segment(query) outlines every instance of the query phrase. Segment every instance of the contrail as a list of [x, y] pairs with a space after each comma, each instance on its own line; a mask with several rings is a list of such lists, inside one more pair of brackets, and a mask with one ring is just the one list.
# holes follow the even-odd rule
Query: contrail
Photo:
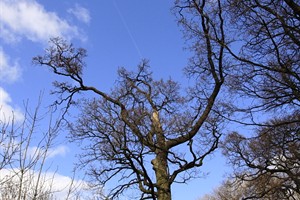
[[133, 44], [137, 52], [141, 59], [143, 59], [142, 53], [141, 52], [131, 32], [125, 20], [125, 19], [122, 14], [118, 6], [117, 7], [117, 2], [116, 4], [115, 0], [113, 0], [113, 2], [114, 6], [118, 13], [119, 17], [120, 17], [123, 24]]

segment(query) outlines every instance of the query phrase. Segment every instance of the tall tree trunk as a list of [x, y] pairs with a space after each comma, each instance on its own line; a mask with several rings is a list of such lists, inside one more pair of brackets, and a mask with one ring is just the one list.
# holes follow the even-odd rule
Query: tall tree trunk
[[157, 186], [158, 200], [171, 200], [171, 189], [169, 181], [169, 175], [167, 161], [167, 153], [162, 150], [158, 150], [156, 158], [153, 161], [152, 159], [152, 164], [155, 171], [156, 177]]
[[157, 190], [157, 194], [158, 200], [171, 200], [171, 189], [169, 179], [168, 161], [167, 160], [168, 153], [168, 149], [166, 149], [166, 143], [162, 127], [160, 121], [159, 117], [159, 113], [155, 109], [152, 116], [152, 120], [157, 139], [157, 148], [155, 152], [156, 153], [156, 157], [152, 161], [153, 168], [155, 172], [156, 176]]

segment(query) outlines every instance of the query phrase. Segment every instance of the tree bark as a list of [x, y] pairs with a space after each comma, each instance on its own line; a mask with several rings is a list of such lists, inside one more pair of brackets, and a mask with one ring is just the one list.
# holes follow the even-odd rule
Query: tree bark
[[158, 150], [158, 152], [156, 158], [152, 160], [152, 164], [156, 175], [157, 189], [157, 194], [158, 200], [171, 200], [171, 189], [169, 181], [169, 175], [167, 161], [167, 153], [162, 151], [163, 150]]
[[152, 119], [153, 127], [156, 134], [157, 140], [156, 145], [157, 143], [157, 147], [155, 153], [156, 153], [156, 157], [152, 161], [153, 168], [155, 172], [156, 177], [157, 189], [157, 199], [160, 200], [171, 200], [171, 190], [169, 178], [168, 162], [167, 159], [168, 155], [168, 151], [166, 148], [166, 143], [159, 117], [159, 114], [157, 110], [153, 111]]

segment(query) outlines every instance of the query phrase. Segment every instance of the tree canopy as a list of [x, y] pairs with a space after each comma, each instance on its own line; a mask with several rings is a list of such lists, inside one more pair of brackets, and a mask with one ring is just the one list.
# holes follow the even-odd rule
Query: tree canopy
[[[46, 66], [56, 75], [64, 78], [63, 81], [54, 81], [55, 92], [58, 96], [56, 105], [62, 105], [66, 114], [73, 105], [80, 107], [80, 113], [75, 123], [68, 123], [72, 140], [87, 141], [81, 163], [89, 166], [89, 172], [95, 184], [106, 185], [109, 181], [117, 180], [119, 184], [109, 189], [108, 198], [117, 198], [129, 188], [137, 188], [140, 192], [137, 198], [167, 200], [171, 199], [171, 184], [178, 182], [183, 183], [197, 176], [197, 169], [203, 165], [204, 158], [211, 154], [218, 146], [221, 134], [226, 132], [221, 128], [224, 121], [233, 122], [249, 126], [256, 130], [254, 135], [233, 132], [227, 136], [223, 143], [224, 152], [235, 169], [234, 178], [244, 185], [253, 183], [256, 187], [241, 198], [266, 198], [275, 191], [281, 198], [292, 198], [294, 194], [299, 195], [299, 142], [300, 58], [300, 9], [299, 2], [288, 0], [256, 0], [252, 1], [232, 0], [176, 0], [173, 10], [186, 39], [189, 50], [194, 53], [184, 71], [194, 84], [188, 88], [181, 88], [180, 83], [173, 80], [154, 80], [148, 61], [143, 60], [134, 72], [119, 68], [118, 79], [110, 92], [86, 84], [84, 73], [86, 50], [75, 46], [60, 38], [53, 38], [44, 54], [33, 59], [36, 64]], [[86, 96], [78, 100], [78, 93], [91, 92], [93, 97]], [[270, 183], [272, 187], [262, 188], [261, 185]], [[232, 101], [227, 100], [228, 95]]]
[[91, 99], [87, 98], [78, 103], [83, 107], [76, 123], [69, 123], [71, 135], [74, 140], [87, 140], [91, 143], [86, 146], [82, 162], [90, 166], [90, 173], [97, 182], [104, 185], [114, 177], [118, 178], [119, 184], [110, 191], [109, 198], [117, 197], [130, 187], [138, 187], [141, 192], [140, 199], [171, 199], [171, 185], [175, 182], [184, 182], [195, 177], [195, 168], [202, 166], [204, 158], [217, 148], [220, 136], [218, 129], [219, 119], [217, 113], [212, 111], [224, 80], [222, 68], [222, 62], [218, 61], [223, 55], [219, 51], [219, 58], [215, 59], [212, 48], [207, 54], [207, 58], [211, 61], [207, 75], [211, 77], [209, 88], [192, 87], [186, 94], [181, 89], [179, 83], [172, 80], [153, 80], [147, 61], [143, 61], [138, 67], [137, 72], [130, 72], [123, 68], [118, 71], [119, 78], [115, 86], [110, 93], [106, 93], [92, 86], [86, 86], [82, 76], [86, 51], [80, 48], [76, 48], [59, 38], [53, 38], [51, 47], [47, 49], [44, 56], [39, 56], [34, 58], [35, 63], [48, 66], [55, 74], [68, 78], [66, 82], [53, 82], [59, 97], [57, 104], [65, 104], [66, 113], [75, 101], [74, 96], [81, 92], [89, 91], [97, 96]]

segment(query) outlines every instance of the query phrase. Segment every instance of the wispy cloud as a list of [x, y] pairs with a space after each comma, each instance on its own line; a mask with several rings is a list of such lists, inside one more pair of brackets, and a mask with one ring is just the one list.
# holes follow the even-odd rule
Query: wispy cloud
[[11, 98], [7, 92], [1, 87], [0, 88], [0, 121], [5, 122], [10, 122], [13, 118], [15, 122], [19, 122], [25, 119], [20, 109], [12, 107], [10, 104], [11, 104]]
[[58, 146], [54, 148], [50, 148], [49, 151], [47, 158], [52, 158], [56, 156], [64, 156], [69, 152], [69, 148], [68, 147], [64, 145], [59, 145], [61, 146]]
[[11, 62], [10, 57], [7, 55], [5, 53], [1, 47], [0, 48], [0, 81], [8, 83], [8, 82], [10, 83], [16, 81], [21, 75], [21, 70], [19, 65], [17, 61]]
[[52, 12], [46, 11], [42, 5], [33, 0], [2, 0], [0, 3], [0, 26], [1, 30], [0, 35], [4, 41], [9, 42], [16, 42], [24, 37], [32, 41], [37, 42], [37, 41], [41, 42], [48, 41], [50, 37], [60, 37], [71, 38], [79, 35], [78, 28], [70, 24], [65, 20], [59, 17], [56, 13]]
[[[60, 145], [53, 148], [49, 148], [47, 151], [46, 159], [48, 159], [53, 158], [57, 156], [61, 156], [63, 157], [69, 152], [69, 148], [67, 146], [63, 145]], [[45, 151], [46, 150], [42, 148], [44, 147], [31, 146], [30, 148], [29, 146], [28, 153], [29, 157], [33, 158], [34, 157], [38, 156], [44, 153]]]
[[89, 23], [91, 19], [90, 15], [89, 10], [77, 4], [75, 4], [75, 7], [68, 9], [68, 11], [69, 13], [74, 15], [78, 20], [83, 22], [87, 24], [89, 24]]

